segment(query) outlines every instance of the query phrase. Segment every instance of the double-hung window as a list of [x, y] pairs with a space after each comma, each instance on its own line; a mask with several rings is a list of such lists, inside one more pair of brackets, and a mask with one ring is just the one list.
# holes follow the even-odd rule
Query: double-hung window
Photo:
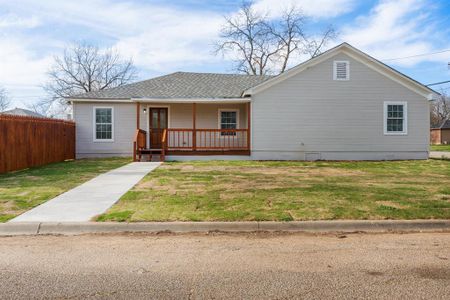
[[113, 107], [94, 107], [94, 141], [113, 141], [114, 128], [113, 127]]
[[407, 102], [384, 102], [384, 135], [407, 135]]
[[[238, 127], [238, 110], [220, 110], [219, 113], [219, 128], [222, 129], [237, 129]], [[221, 135], [223, 136], [232, 135], [236, 135], [236, 132], [225, 131], [221, 131]]]

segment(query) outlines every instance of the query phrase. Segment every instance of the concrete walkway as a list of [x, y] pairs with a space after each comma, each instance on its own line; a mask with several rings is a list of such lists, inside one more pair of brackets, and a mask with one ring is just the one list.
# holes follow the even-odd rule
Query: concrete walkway
[[450, 152], [438, 151], [431, 151], [429, 155], [430, 158], [447, 159], [450, 159]]
[[131, 188], [142, 179], [145, 175], [153, 170], [162, 163], [157, 162], [135, 162], [100, 175], [81, 185], [48, 201], [37, 207], [11, 220], [10, 222], [84, 222], [88, 221], [95, 216], [104, 212], [116, 202]]

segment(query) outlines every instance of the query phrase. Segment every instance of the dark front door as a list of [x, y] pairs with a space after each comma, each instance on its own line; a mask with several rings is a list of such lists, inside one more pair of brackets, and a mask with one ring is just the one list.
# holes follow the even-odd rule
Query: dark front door
[[168, 128], [168, 108], [150, 108], [150, 145], [152, 149], [161, 149], [162, 147], [161, 143], [163, 131], [164, 129]]

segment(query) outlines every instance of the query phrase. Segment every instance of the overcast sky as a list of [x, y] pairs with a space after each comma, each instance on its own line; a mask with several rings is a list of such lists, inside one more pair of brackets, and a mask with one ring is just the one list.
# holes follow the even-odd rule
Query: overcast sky
[[[16, 106], [25, 106], [27, 102], [35, 101], [44, 94], [40, 86], [46, 81], [46, 71], [55, 55], [60, 55], [67, 45], [76, 41], [86, 41], [102, 47], [116, 47], [124, 56], [132, 57], [139, 71], [139, 79], [145, 79], [175, 71], [218, 72], [231, 72], [233, 64], [229, 59], [212, 55], [212, 44], [217, 38], [224, 15], [236, 13], [242, 1], [226, 0], [219, 1], [205, 0], [148, 1], [140, 0], [14, 0], [0, 0], [0, 85], [7, 89]], [[450, 51], [435, 54], [399, 59], [405, 57], [431, 53], [450, 49], [450, 1], [404, 0], [360, 1], [354, 0], [261, 0], [253, 2], [258, 10], [268, 12], [270, 17], [276, 19], [290, 3], [296, 3], [309, 18], [309, 30], [313, 35], [332, 23], [340, 34], [335, 44], [345, 41], [390, 65], [425, 84], [439, 81], [450, 80], [450, 71], [447, 65], [450, 61]], [[450, 85], [441, 86], [450, 92]], [[299, 57], [295, 63], [304, 58]]]

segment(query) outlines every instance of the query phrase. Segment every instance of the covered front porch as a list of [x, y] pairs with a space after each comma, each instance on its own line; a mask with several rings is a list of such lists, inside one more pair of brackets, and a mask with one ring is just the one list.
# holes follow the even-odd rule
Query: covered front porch
[[251, 127], [251, 106], [249, 98], [236, 98], [238, 99], [204, 100], [190, 101], [182, 100], [166, 102], [155, 100], [136, 100], [136, 130], [133, 142], [133, 161], [150, 160], [156, 157], [164, 161], [166, 156], [191, 155], [250, 155]]

